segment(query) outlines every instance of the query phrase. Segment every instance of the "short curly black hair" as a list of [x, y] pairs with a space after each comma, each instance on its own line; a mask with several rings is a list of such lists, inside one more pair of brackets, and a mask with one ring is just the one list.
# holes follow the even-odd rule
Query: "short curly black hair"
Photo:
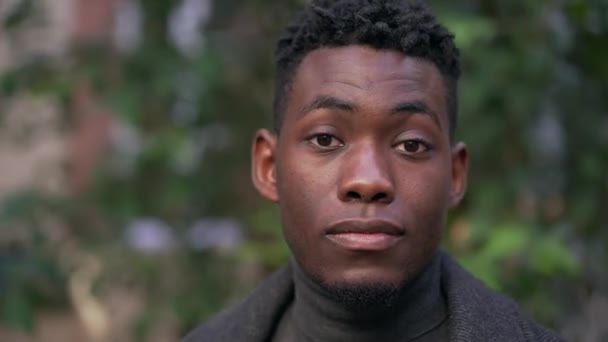
[[450, 137], [454, 136], [457, 119], [458, 95], [458, 81], [461, 72], [460, 67], [459, 52], [454, 42], [454, 35], [436, 21], [435, 17], [425, 5], [417, 0], [312, 0], [311, 4], [294, 19], [278, 42], [275, 53], [276, 65], [276, 83], [274, 105], [274, 126], [277, 133], [281, 130], [282, 120], [293, 79], [300, 63], [308, 53], [322, 47], [336, 47], [354, 45], [364, 45], [379, 49], [395, 50], [407, 55], [425, 59], [434, 63], [441, 73], [445, 81], [450, 124]]

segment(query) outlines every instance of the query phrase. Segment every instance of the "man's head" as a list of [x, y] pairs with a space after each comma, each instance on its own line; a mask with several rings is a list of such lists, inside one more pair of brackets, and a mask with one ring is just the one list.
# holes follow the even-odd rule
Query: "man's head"
[[334, 47], [354, 45], [364, 45], [384, 50], [398, 51], [413, 57], [418, 57], [434, 63], [441, 73], [446, 89], [446, 97], [450, 119], [450, 133], [453, 138], [456, 127], [458, 102], [457, 85], [460, 74], [459, 52], [454, 43], [454, 36], [443, 26], [437, 23], [432, 13], [419, 1], [389, 0], [385, 1], [369, 0], [327, 0], [323, 1], [313, 1], [309, 8], [298, 15], [278, 42], [275, 53], [276, 63], [276, 79], [274, 109], [275, 132], [279, 132], [282, 124], [282, 119], [290, 94], [291, 85], [300, 64], [310, 52], [322, 47]]
[[456, 85], [459, 75], [458, 52], [448, 31], [436, 23], [433, 16], [422, 6], [399, 1], [348, 0], [344, 1], [315, 1], [288, 29], [287, 37], [280, 39], [277, 52], [276, 131], [259, 130], [253, 145], [253, 180], [256, 187], [265, 198], [279, 203], [284, 234], [297, 262], [305, 272], [328, 288], [347, 289], [397, 288], [409, 282], [426, 267], [437, 250], [448, 209], [459, 203], [466, 189], [467, 152], [464, 145], [452, 142], [456, 113]]

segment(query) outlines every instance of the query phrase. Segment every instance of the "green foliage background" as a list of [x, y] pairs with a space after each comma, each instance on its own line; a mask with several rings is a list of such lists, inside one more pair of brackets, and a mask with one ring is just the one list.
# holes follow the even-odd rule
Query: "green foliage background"
[[[282, 240], [276, 208], [260, 200], [249, 183], [249, 146], [255, 128], [271, 125], [273, 45], [280, 30], [303, 1], [222, 0], [213, 2], [213, 15], [205, 30], [205, 46], [193, 57], [185, 57], [166, 39], [168, 16], [176, 0], [141, 1], [144, 21], [144, 41], [134, 53], [125, 55], [116, 52], [109, 43], [80, 47], [71, 54], [72, 62], [60, 68], [50, 61], [33, 56], [0, 77], [0, 99], [8, 99], [24, 92], [57, 99], [64, 110], [65, 129], [69, 130], [76, 116], [70, 110], [72, 87], [83, 79], [91, 83], [101, 100], [142, 137], [143, 145], [130, 173], [116, 173], [111, 166], [112, 153], [98, 165], [93, 189], [84, 194], [54, 198], [27, 189], [4, 197], [0, 205], [0, 230], [26, 229], [27, 239], [0, 241], [0, 319], [17, 329], [35, 329], [33, 317], [42, 308], [68, 307], [67, 281], [73, 269], [61, 259], [62, 242], [50, 241], [44, 229], [50, 218], [69, 227], [70, 243], [102, 259], [103, 271], [96, 280], [96, 292], [127, 283], [144, 291], [147, 308], [133, 328], [133, 340], [145, 340], [152, 326], [168, 311], [177, 318], [181, 334], [249, 290], [266, 274], [288, 259], [289, 253]], [[608, 128], [608, 4], [604, 1], [565, 0], [561, 1], [490, 0], [469, 2], [429, 1], [443, 22], [456, 33], [465, 73], [461, 84], [458, 138], [468, 143], [472, 157], [469, 190], [465, 203], [452, 213], [444, 244], [465, 266], [490, 285], [516, 298], [532, 316], [562, 332], [595, 294], [608, 294]], [[171, 225], [178, 237], [199, 217], [233, 216], [245, 225], [247, 239], [235, 251], [195, 251], [182, 245], [165, 254], [152, 255], [135, 252], [123, 240], [125, 225], [135, 217], [156, 217]], [[196, 148], [201, 130], [222, 126], [229, 142], [199, 155]], [[185, 86], [189, 88], [194, 115], [182, 121], [170, 115]], [[3, 22], [9, 33], [22, 24], [26, 9], [20, 8]], [[572, 332], [574, 341], [583, 337]]]

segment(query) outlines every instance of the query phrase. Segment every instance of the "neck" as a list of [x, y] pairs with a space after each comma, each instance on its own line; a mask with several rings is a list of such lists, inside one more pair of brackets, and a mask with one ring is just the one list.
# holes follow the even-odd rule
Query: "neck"
[[291, 312], [291, 318], [296, 332], [311, 341], [389, 341], [397, 338], [401, 341], [407, 341], [425, 333], [441, 324], [446, 319], [446, 310], [440, 284], [440, 258], [438, 252], [428, 266], [414, 279], [404, 286], [387, 292], [391, 300], [377, 301], [378, 305], [372, 305], [372, 301], [362, 299], [366, 304], [364, 308], [351, 301], [338, 299], [334, 292], [321, 285], [302, 270], [296, 262], [292, 261], [295, 284], [295, 299]]

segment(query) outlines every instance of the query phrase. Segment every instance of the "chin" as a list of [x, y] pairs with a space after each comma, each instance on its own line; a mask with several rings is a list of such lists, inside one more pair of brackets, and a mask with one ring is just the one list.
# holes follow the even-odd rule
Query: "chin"
[[365, 312], [379, 312], [391, 308], [397, 304], [400, 292], [411, 280], [411, 275], [402, 268], [397, 269], [382, 267], [355, 267], [348, 269], [343, 269], [339, 270], [326, 268], [323, 273], [312, 276], [313, 280], [334, 300], [350, 310]]
[[364, 312], [375, 311], [376, 309], [383, 310], [394, 306], [399, 295], [401, 287], [399, 282], [389, 281], [385, 279], [369, 278], [364, 278], [360, 279], [344, 279], [341, 281], [335, 281], [331, 282], [325, 281], [318, 281], [318, 283], [333, 300], [353, 311], [360, 311]]
[[320, 277], [323, 284], [330, 286], [351, 287], [376, 287], [399, 288], [405, 285], [409, 279], [403, 269], [395, 270], [378, 267], [366, 267], [364, 268], [354, 268], [337, 271], [330, 271]]

